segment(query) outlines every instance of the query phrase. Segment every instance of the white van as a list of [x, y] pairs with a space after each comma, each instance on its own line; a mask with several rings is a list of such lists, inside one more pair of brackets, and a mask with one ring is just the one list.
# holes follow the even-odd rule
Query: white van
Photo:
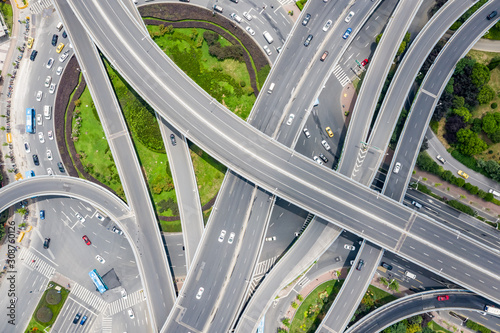
[[44, 115], [45, 119], [50, 119], [51, 117], [52, 106], [48, 105], [45, 105], [44, 108]]
[[62, 22], [59, 22], [56, 27], [57, 30], [60, 31], [62, 31], [60, 30], [64, 27], [63, 26]]
[[215, 5], [213, 7], [214, 11], [216, 11], [220, 13], [223, 13], [223, 8], [221, 6]]
[[275, 86], [275, 83], [271, 83], [268, 89], [268, 94], [271, 94], [272, 93]]
[[422, 208], [422, 206], [419, 202], [415, 201], [412, 201], [412, 205], [413, 205], [418, 208], [420, 208], [418, 209]]
[[263, 35], [267, 42], [270, 44], [274, 41], [270, 33], [266, 31], [262, 33], [264, 34]]
[[416, 279], [416, 275], [415, 274], [408, 271], [405, 271], [405, 276], [406, 276], [412, 279]]
[[489, 193], [492, 193], [494, 196], [499, 197], [500, 197], [500, 193], [493, 189], [491, 189], [490, 188]]

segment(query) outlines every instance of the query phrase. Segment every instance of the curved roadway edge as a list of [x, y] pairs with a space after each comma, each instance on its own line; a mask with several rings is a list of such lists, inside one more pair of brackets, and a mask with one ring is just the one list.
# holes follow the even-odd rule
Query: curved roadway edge
[[85, 76], [87, 84], [99, 116], [129, 204], [132, 210], [141, 219], [136, 222], [140, 227], [140, 231], [134, 238], [134, 242], [140, 254], [139, 268], [142, 273], [143, 285], [146, 292], [150, 320], [147, 321], [154, 331], [158, 331], [158, 327], [167, 319], [167, 313], [172, 309], [176, 295], [165, 249], [160, 233], [157, 220], [143, 174], [119, 104], [97, 50], [65, 0], [55, 1], [54, 2], [64, 24], [71, 36], [77, 58]]
[[361, 86], [360, 92], [356, 101], [342, 150], [339, 164], [337, 170], [346, 176], [354, 178], [357, 170], [356, 163], [358, 152], [357, 146], [362, 142], [366, 142], [372, 120], [378, 100], [391, 66], [392, 62], [411, 23], [421, 5], [424, 0], [400, 0], [395, 9], [392, 16], [383, 33], [381, 40], [377, 46], [370, 65]]
[[421, 67], [436, 43], [440, 40], [454, 22], [477, 1], [469, 2], [458, 0], [449, 0], [426, 24], [414, 40], [399, 66], [386, 94], [378, 116], [368, 141], [370, 152], [362, 163], [357, 179], [366, 186], [370, 186], [378, 170], [390, 141], [391, 137], [408, 94]]
[[137, 8], [136, 4], [134, 4], [133, 0], [121, 0], [124, 6], [128, 9], [132, 16], [134, 16], [137, 21], [138, 25], [143, 27], [145, 33], [147, 33], [147, 29]]
[[[406, 318], [431, 311], [456, 310], [469, 310], [482, 311], [487, 300], [469, 291], [452, 289], [445, 289], [443, 290], [435, 290], [423, 292], [407, 296], [390, 302], [368, 314], [345, 331], [345, 333], [376, 333]], [[437, 301], [437, 296], [444, 294], [449, 295], [450, 299], [447, 301]]]
[[243, 312], [236, 327], [235, 332], [247, 333], [256, 331], [260, 319], [271, 305], [279, 291], [287, 285], [292, 282], [321, 256], [341, 234], [342, 230], [324, 220], [318, 218], [314, 218], [301, 236], [293, 246], [268, 274], [263, 280], [250, 300]]
[[[383, 249], [368, 242], [364, 241], [361, 246], [355, 260], [355, 263], [350, 270], [339, 292], [335, 298], [334, 302], [330, 307], [326, 315], [317, 329], [315, 333], [343, 332], [353, 316], [367, 290], [378, 267], [381, 259], [384, 253]], [[360, 260], [364, 260], [365, 264], [361, 270], [354, 269]]]
[[[168, 157], [169, 165], [172, 173], [180, 215], [184, 243], [186, 256], [186, 268], [188, 271], [197, 249], [200, 242], [204, 229], [203, 215], [201, 205], [194, 169], [187, 142], [185, 137], [181, 134], [161, 117], [157, 114], [158, 125], [159, 125]], [[171, 144], [170, 133], [174, 134], [177, 139], [175, 147]]]
[[[397, 252], [407, 260], [412, 260], [426, 266], [432, 271], [439, 272], [443, 264], [435, 262], [435, 257], [442, 256], [446, 261], [446, 265], [457, 263], [468, 268], [474, 276], [482, 276], [488, 282], [480, 285], [475, 278], [455, 274], [452, 281], [499, 301], [500, 292], [492, 288], [500, 279], [487, 260], [499, 260], [494, 251], [461, 235], [461, 246], [467, 250], [452, 257], [447, 244], [432, 237], [431, 232], [414, 230], [410, 232], [406, 229], [412, 210], [344, 177], [325, 168], [299, 154], [292, 154], [291, 150], [270, 139], [229, 112], [198, 87], [177, 68], [148, 36], [143, 34], [124, 10], [107, 2], [67, 0], [77, 13], [85, 28], [131, 86], [159, 113], [201, 148], [246, 178], [272, 193], [308, 211], [332, 221], [384, 248]], [[445, 237], [456, 237], [452, 230], [441, 228], [434, 223], [438, 233]], [[422, 252], [415, 250], [414, 246], [429, 248], [433, 256], [422, 257]], [[433, 223], [429, 217], [417, 216], [418, 222]], [[473, 257], [478, 251], [482, 256], [478, 259]], [[405, 240], [404, 249], [398, 246]]]
[[[411, 179], [413, 169], [427, 128], [436, 105], [449, 79], [453, 74], [456, 64], [473, 46], [497, 21], [493, 20], [486, 20], [486, 15], [500, 6], [500, 0], [490, 0], [471, 16], [454, 34], [442, 50], [427, 73], [417, 93], [402, 132], [391, 163], [389, 170], [393, 170], [394, 164], [399, 161], [404, 165], [399, 174], [389, 172], [381, 192], [397, 201], [402, 201], [408, 185]], [[411, 133], [420, 133], [419, 140], [414, 140]], [[444, 65], [449, 67], [448, 73], [442, 73]]]

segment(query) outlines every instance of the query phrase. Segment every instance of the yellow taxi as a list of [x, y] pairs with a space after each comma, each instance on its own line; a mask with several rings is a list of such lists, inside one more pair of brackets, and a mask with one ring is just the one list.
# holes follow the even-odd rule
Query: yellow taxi
[[327, 134], [328, 134], [329, 137], [333, 137], [334, 135], [334, 134], [331, 129], [330, 127], [326, 127], [326, 129], [325, 129]]
[[458, 174], [465, 179], [468, 179], [469, 177], [470, 176], [461, 170], [458, 170]]
[[34, 40], [34, 38], [33, 37], [29, 37], [28, 39], [27, 46], [30, 50], [33, 46]]
[[60, 43], [57, 47], [56, 52], [59, 53], [62, 51], [65, 45], [64, 43]]

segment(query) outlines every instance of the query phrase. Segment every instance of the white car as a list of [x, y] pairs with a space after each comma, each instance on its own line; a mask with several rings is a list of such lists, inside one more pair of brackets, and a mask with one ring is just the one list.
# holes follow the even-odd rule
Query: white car
[[396, 174], [398, 174], [401, 168], [401, 163], [397, 162], [395, 165], [393, 172]]
[[47, 149], [46, 152], [47, 159], [51, 160], [53, 159], [52, 154], [50, 149]]
[[346, 16], [345, 21], [347, 23], [349, 23], [351, 19], [354, 15], [355, 13], [352, 11]]
[[69, 55], [69, 51], [67, 51], [59, 57], [59, 61], [62, 62], [64, 62]]
[[295, 114], [290, 114], [288, 119], [286, 123], [288, 124], [286, 125], [291, 125], [295, 116], [293, 115]]
[[200, 287], [196, 296], [197, 299], [201, 299], [202, 295], [204, 291], [204, 288], [202, 287]]
[[49, 176], [52, 176], [53, 175], [53, 171], [52, 168], [47, 168], [47, 172]]
[[45, 140], [43, 132], [39, 132], [38, 134], [39, 140], [41, 143], [45, 143]]
[[355, 250], [355, 246], [354, 245], [350, 245], [346, 244], [345, 243], [344, 248], [348, 250], [353, 251]]
[[122, 298], [127, 299], [127, 294], [125, 290], [123, 289], [122, 288], [121, 293]]
[[329, 144], [328, 144], [326, 140], [322, 140], [322, 141], [321, 143], [326, 150], [330, 150], [331, 148]]
[[55, 83], [51, 83], [49, 90], [49, 93], [53, 94], [55, 91], [56, 85]]
[[24, 145], [25, 151], [26, 153], [30, 153], [30, 147], [29, 143], [25, 142]]
[[228, 242], [230, 244], [232, 244], [234, 240], [235, 234], [234, 232], [231, 232], [229, 237]]
[[223, 242], [225, 237], [226, 231], [224, 230], [222, 230], [218, 239], [219, 242]]
[[325, 24], [323, 28], [324, 33], [325, 32], [329, 29], [332, 24], [332, 20], [328, 20]]
[[49, 140], [53, 140], [54, 136], [53, 138], [53, 131], [51, 130], [49, 131], [48, 132], [48, 136]]
[[51, 76], [47, 76], [44, 85], [45, 83], [45, 87], [49, 87], [52, 80]]
[[267, 241], [275, 241], [276, 240], [276, 236], [271, 236], [273, 237], [268, 237], [264, 239]]
[[102, 265], [103, 263], [104, 265], [105, 261], [100, 255], [96, 255], [95, 259], [96, 258]]
[[38, 91], [36, 96], [36, 100], [40, 102], [42, 99], [43, 95], [42, 91]]
[[127, 310], [127, 312], [130, 318], [131, 319], [135, 318], [133, 310], [130, 308]]
[[54, 61], [54, 59], [53, 58], [49, 58], [49, 59], [46, 66], [48, 69], [52, 68]]
[[82, 216], [77, 212], [76, 214], [75, 214], [78, 219], [81, 223], [84, 223], [85, 222], [85, 218]]
[[323, 165], [323, 161], [320, 160], [318, 156], [314, 156], [313, 158], [315, 162], [316, 161], [319, 165]]
[[96, 218], [102, 222], [104, 222], [105, 218], [106, 217], [102, 216], [99, 212], [96, 212]]
[[304, 127], [303, 132], [306, 137], [306, 138], [310, 138], [311, 137], [310, 133], [306, 127], [305, 129]]
[[253, 17], [247, 12], [243, 12], [243, 15], [245, 18], [246, 19], [249, 21], [251, 21]]
[[263, 48], [265, 50], [266, 54], [270, 56], [272, 53], [268, 46], [266, 45], [264, 45]]
[[247, 26], [246, 29], [247, 32], [253, 36], [255, 35], [255, 32], [251, 27]]
[[438, 156], [437, 154], [436, 159], [442, 163], [443, 164], [447, 163], [446, 162], [446, 160], [442, 157], [439, 155]]
[[61, 75], [62, 73], [63, 67], [61, 66], [59, 66], [56, 71], [56, 75]]
[[236, 13], [232, 13], [230, 16], [237, 22], [240, 23], [242, 22], [242, 18], [237, 15]]
[[36, 119], [37, 117], [37, 125], [42, 125], [43, 123], [43, 119], [41, 114], [37, 114]]

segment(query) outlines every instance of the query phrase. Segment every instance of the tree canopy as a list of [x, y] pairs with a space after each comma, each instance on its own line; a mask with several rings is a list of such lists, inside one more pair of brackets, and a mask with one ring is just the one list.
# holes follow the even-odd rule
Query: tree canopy
[[459, 144], [459, 148], [458, 146], [460, 152], [465, 155], [472, 156], [480, 153], [486, 149], [487, 145], [482, 139], [478, 137], [477, 133], [474, 132], [469, 129], [460, 129], [457, 133], [457, 141]]

